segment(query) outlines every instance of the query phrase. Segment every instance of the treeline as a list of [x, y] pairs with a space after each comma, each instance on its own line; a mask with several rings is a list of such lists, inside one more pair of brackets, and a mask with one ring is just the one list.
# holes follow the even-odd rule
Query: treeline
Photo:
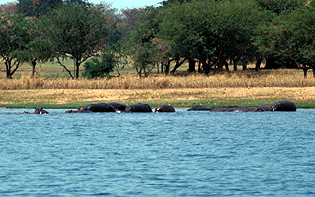
[[[188, 72], [213, 73], [218, 73], [224, 70], [229, 70], [229, 63], [234, 64], [233, 69], [237, 71], [237, 65], [241, 64], [245, 70], [249, 62], [256, 62], [255, 70], [259, 71], [263, 60], [267, 61], [265, 68], [274, 69], [282, 67], [303, 69], [306, 78], [308, 69], [312, 69], [315, 77], [315, 1], [307, 0], [180, 0], [170, 0], [162, 1], [159, 7], [151, 7], [131, 9], [124, 9], [119, 12], [108, 4], [92, 4], [82, 0], [51, 1], [47, 0], [19, 0], [18, 2], [0, 6], [1, 17], [0, 28], [0, 53], [5, 65], [7, 78], [11, 78], [20, 65], [27, 62], [33, 67], [33, 75], [38, 62], [55, 61], [67, 71], [72, 78], [79, 78], [79, 67], [84, 63], [85, 68], [83, 76], [90, 78], [106, 76], [115, 69], [119, 72], [127, 63], [130, 59], [139, 76], [148, 76], [156, 66], [158, 72], [165, 73], [174, 73], [185, 61], [189, 64]], [[73, 59], [75, 70], [71, 72], [64, 63], [64, 59]], [[169, 67], [174, 62], [174, 68]]]

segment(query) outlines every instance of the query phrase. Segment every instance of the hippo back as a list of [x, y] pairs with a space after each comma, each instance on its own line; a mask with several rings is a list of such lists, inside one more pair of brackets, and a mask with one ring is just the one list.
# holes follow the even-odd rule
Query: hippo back
[[128, 112], [152, 112], [152, 108], [147, 104], [143, 103], [136, 103], [138, 104], [133, 104], [126, 107], [125, 111]]
[[271, 111], [272, 110], [272, 106], [271, 105], [263, 104], [265, 105], [261, 105], [255, 109], [257, 110], [255, 111]]
[[80, 108], [80, 111], [85, 111], [100, 112], [116, 112], [115, 108], [112, 105], [104, 103], [100, 103], [96, 104], [91, 104], [86, 106], [82, 108]]
[[175, 110], [173, 106], [167, 105], [163, 105], [159, 106], [155, 108], [155, 112], [175, 112]]
[[288, 101], [284, 100], [286, 101], [281, 101], [274, 103], [272, 107], [272, 111], [296, 111], [296, 106], [293, 102], [289, 101]]
[[228, 112], [244, 112], [255, 111], [251, 108], [241, 107], [234, 107], [236, 108], [231, 108], [225, 111]]
[[209, 107], [211, 108], [203, 107], [195, 106], [193, 107], [188, 109], [187, 111], [210, 111], [214, 109], [214, 107]]
[[107, 103], [113, 106], [117, 111], [125, 111], [125, 110], [127, 106], [123, 104], [119, 103], [118, 103], [112, 102], [114, 103]]

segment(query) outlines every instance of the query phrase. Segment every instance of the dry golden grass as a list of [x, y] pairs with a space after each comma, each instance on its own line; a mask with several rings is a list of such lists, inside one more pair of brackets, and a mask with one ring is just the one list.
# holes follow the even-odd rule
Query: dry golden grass
[[215, 75], [206, 76], [201, 74], [193, 74], [186, 76], [176, 76], [154, 75], [144, 78], [138, 78], [137, 75], [128, 75], [120, 77], [115, 77], [108, 79], [95, 79], [91, 80], [82, 78], [74, 80], [66, 78], [58, 78], [54, 79], [50, 78], [37, 78], [23, 77], [19, 79], [0, 79], [0, 89], [5, 90], [28, 89], [166, 89], [171, 88], [175, 89], [182, 88], [208, 88], [231, 87], [315, 87], [315, 79], [311, 76], [305, 79], [299, 70], [277, 70], [275, 71], [264, 71], [256, 72], [252, 71], [228, 73]]
[[314, 104], [315, 94], [315, 87], [267, 87], [245, 88], [193, 88], [171, 89], [103, 89], [48, 89], [34, 90], [36, 89], [24, 90], [0, 90], [0, 106], [9, 106], [14, 104], [19, 106], [42, 105], [65, 106], [74, 103], [81, 105], [89, 103], [108, 102], [121, 102], [125, 103], [140, 102], [144, 102], [154, 104], [174, 104], [178, 106], [182, 104], [189, 105], [193, 105], [197, 103], [201, 105], [205, 104], [209, 106], [232, 105], [255, 106], [260, 104], [258, 103], [272, 104], [272, 102], [282, 100], [289, 100], [299, 104], [310, 103]]
[[315, 107], [315, 79], [310, 75], [306, 80], [300, 71], [296, 70], [288, 70], [264, 71], [257, 72], [251, 71], [229, 73], [207, 76], [199, 74], [193, 74], [186, 76], [176, 76], [154, 75], [144, 78], [138, 78], [137, 75], [128, 75], [120, 77], [114, 77], [110, 79], [98, 79], [92, 80], [80, 78], [75, 80], [64, 78], [37, 78], [23, 77], [19, 79], [0, 79], [0, 106], [11, 107], [22, 107], [41, 106], [58, 107], [81, 106], [88, 103], [107, 102], [122, 102], [126, 104], [138, 102], [145, 102], [153, 105], [160, 104], [172, 104], [177, 106], [191, 106], [195, 105], [212, 106], [256, 106], [260, 104], [272, 104], [272, 102], [282, 100], [290, 100], [296, 103], [300, 107]]

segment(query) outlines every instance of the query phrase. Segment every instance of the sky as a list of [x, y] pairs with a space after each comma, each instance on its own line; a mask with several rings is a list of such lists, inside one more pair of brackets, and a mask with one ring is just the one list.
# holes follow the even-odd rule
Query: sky
[[[102, 2], [111, 3], [113, 8], [121, 9], [124, 8], [136, 8], [148, 6], [159, 6], [159, 4], [157, 3], [164, 1], [162, 0], [88, 0], [88, 2], [96, 4], [98, 4]], [[16, 0], [0, 0], [0, 4], [5, 4], [9, 2], [13, 2]]]

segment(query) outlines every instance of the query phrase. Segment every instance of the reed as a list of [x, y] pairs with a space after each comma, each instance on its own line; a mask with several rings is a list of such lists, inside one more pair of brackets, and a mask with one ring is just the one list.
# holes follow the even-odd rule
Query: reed
[[23, 76], [18, 79], [0, 79], [0, 89], [5, 90], [34, 89], [167, 89], [171, 88], [175, 89], [186, 88], [213, 88], [236, 87], [315, 87], [315, 78], [312, 77], [304, 78], [300, 70], [290, 70], [284, 69], [282, 70], [267, 71], [263, 70], [259, 72], [249, 71], [236, 72], [213, 75], [194, 74], [186, 75], [176, 75], [178, 76], [170, 75], [166, 76], [162, 74], [157, 74], [144, 78], [140, 78], [134, 74], [130, 74], [119, 77], [96, 79], [90, 79], [80, 78], [75, 80], [67, 78], [44, 78], [38, 77], [34, 78]]

